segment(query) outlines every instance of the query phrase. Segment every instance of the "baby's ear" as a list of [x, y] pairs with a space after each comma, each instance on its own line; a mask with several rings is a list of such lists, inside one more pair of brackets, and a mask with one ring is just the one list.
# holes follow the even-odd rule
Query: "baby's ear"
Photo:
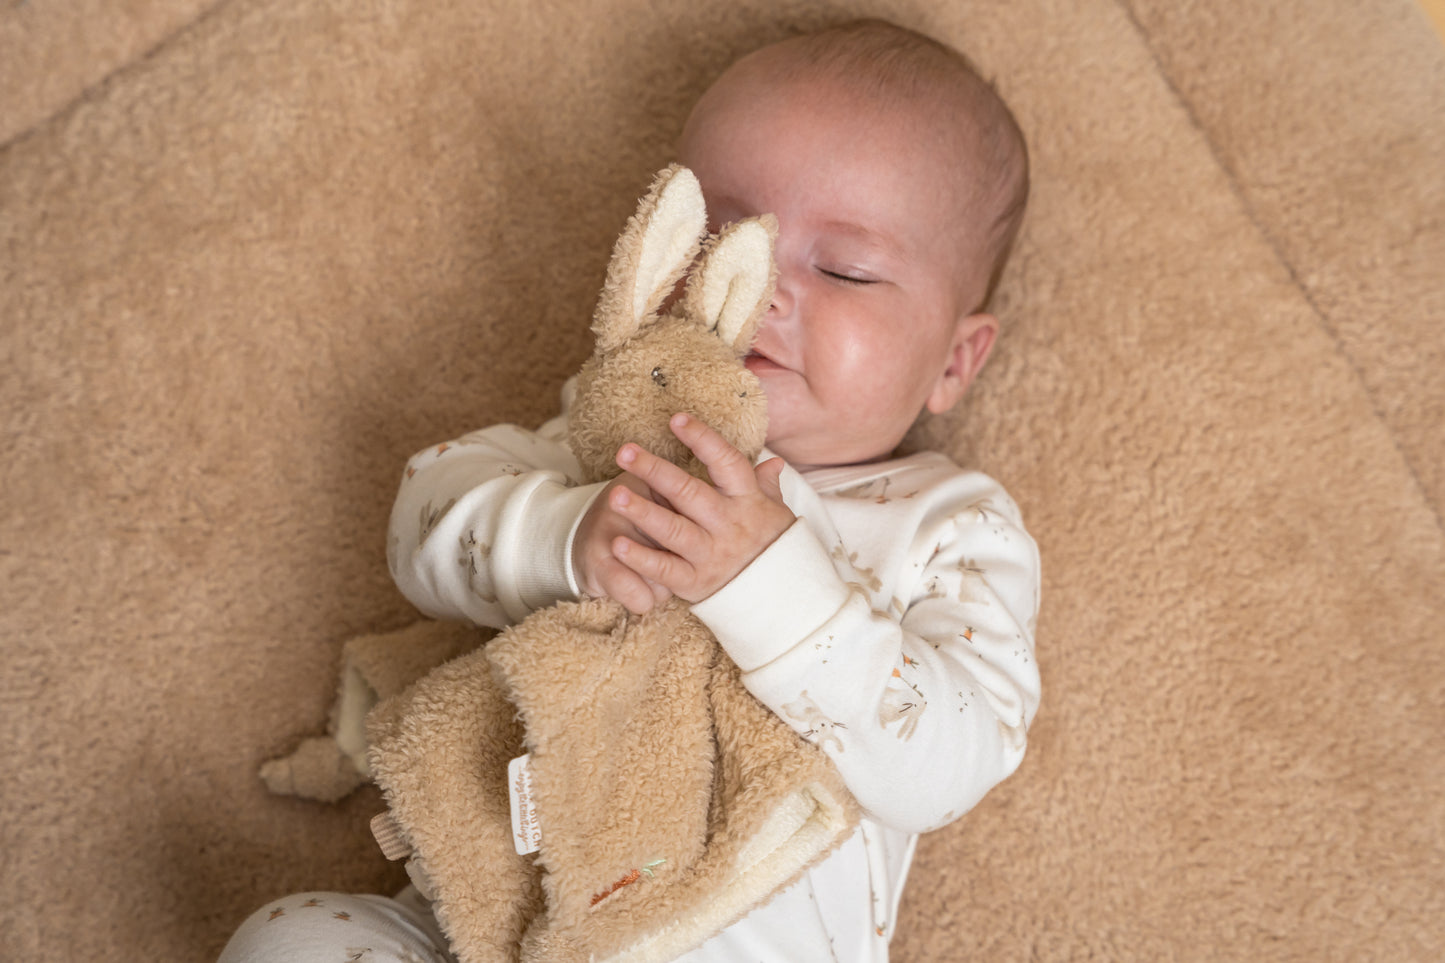
[[699, 320], [742, 356], [747, 352], [770, 305], [777, 274], [773, 258], [773, 247], [778, 228], [777, 220], [771, 213], [726, 226], [717, 239], [706, 247], [701, 265], [689, 279], [684, 307], [687, 315]]
[[610, 351], [630, 339], [649, 317], [653, 316], [695, 258], [706, 230], [706, 211], [700, 185], [690, 170], [675, 163], [659, 173], [615, 244], [607, 275], [591, 325], [600, 351]]
[[999, 324], [995, 316], [985, 313], [977, 313], [958, 319], [948, 349], [947, 363], [934, 385], [925, 403], [926, 409], [935, 414], [940, 414], [950, 409], [963, 397], [989, 357], [996, 340]]

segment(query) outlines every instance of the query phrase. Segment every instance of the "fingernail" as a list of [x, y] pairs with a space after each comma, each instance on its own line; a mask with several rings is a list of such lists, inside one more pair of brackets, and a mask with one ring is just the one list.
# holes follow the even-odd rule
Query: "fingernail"
[[681, 429], [689, 423], [689, 416], [685, 413], [678, 413], [673, 416], [671, 420], [672, 427]]
[[618, 452], [617, 459], [620, 465], [629, 465], [635, 461], [636, 455], [636, 450], [630, 446], [625, 446]]

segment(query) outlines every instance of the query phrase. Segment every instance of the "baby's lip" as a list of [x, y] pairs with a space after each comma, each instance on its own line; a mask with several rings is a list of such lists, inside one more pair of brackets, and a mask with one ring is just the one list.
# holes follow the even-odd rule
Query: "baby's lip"
[[744, 359], [745, 366], [756, 375], [765, 372], [789, 370], [786, 366], [778, 362], [763, 352], [753, 349]]

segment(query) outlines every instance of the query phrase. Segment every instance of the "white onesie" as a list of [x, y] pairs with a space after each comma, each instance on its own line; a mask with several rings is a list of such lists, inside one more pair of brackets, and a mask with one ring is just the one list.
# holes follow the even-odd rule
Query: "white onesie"
[[[963, 815], [1020, 763], [1041, 690], [1033, 644], [1040, 580], [1038, 552], [1013, 502], [991, 477], [961, 469], [935, 452], [900, 459], [781, 475], [782, 496], [799, 520], [727, 586], [692, 608], [743, 671], [744, 683], [757, 698], [830, 756], [866, 815], [856, 833], [798, 883], [683, 959], [690, 961], [778, 960], [877, 963], [886, 960], [899, 898], [918, 833], [936, 829]], [[570, 541], [583, 514], [603, 485], [578, 485], [578, 465], [566, 446], [566, 414], [531, 432], [509, 425], [493, 426], [421, 452], [409, 461], [391, 519], [387, 553], [392, 575], [407, 598], [428, 615], [501, 628], [554, 601], [578, 597], [570, 565]]]

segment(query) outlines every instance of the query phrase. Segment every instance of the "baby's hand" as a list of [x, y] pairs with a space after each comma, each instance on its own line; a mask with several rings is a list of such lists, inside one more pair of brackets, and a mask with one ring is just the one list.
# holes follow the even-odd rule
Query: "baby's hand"
[[664, 587], [687, 602], [700, 602], [727, 584], [792, 524], [796, 518], [783, 502], [778, 480], [785, 463], [774, 457], [755, 469], [748, 459], [711, 428], [684, 413], [672, 417], [670, 427], [707, 468], [716, 488], [634, 444], [624, 445], [617, 457], [618, 464], [644, 488], [665, 500], [666, 506], [654, 497], [639, 497], [636, 486], [618, 486], [605, 494], [616, 515], [630, 522], [646, 540], [639, 540], [624, 531], [612, 539], [610, 554], [647, 583]]
[[613, 554], [612, 545], [617, 538], [646, 539], [630, 521], [612, 508], [612, 496], [616, 490], [626, 490], [632, 500], [648, 501], [653, 497], [645, 484], [625, 473], [610, 483], [592, 503], [579, 525], [572, 547], [572, 566], [583, 594], [592, 597], [609, 597], [621, 603], [631, 612], [640, 616], [672, 595], [668, 589], [643, 577], [619, 561]]

